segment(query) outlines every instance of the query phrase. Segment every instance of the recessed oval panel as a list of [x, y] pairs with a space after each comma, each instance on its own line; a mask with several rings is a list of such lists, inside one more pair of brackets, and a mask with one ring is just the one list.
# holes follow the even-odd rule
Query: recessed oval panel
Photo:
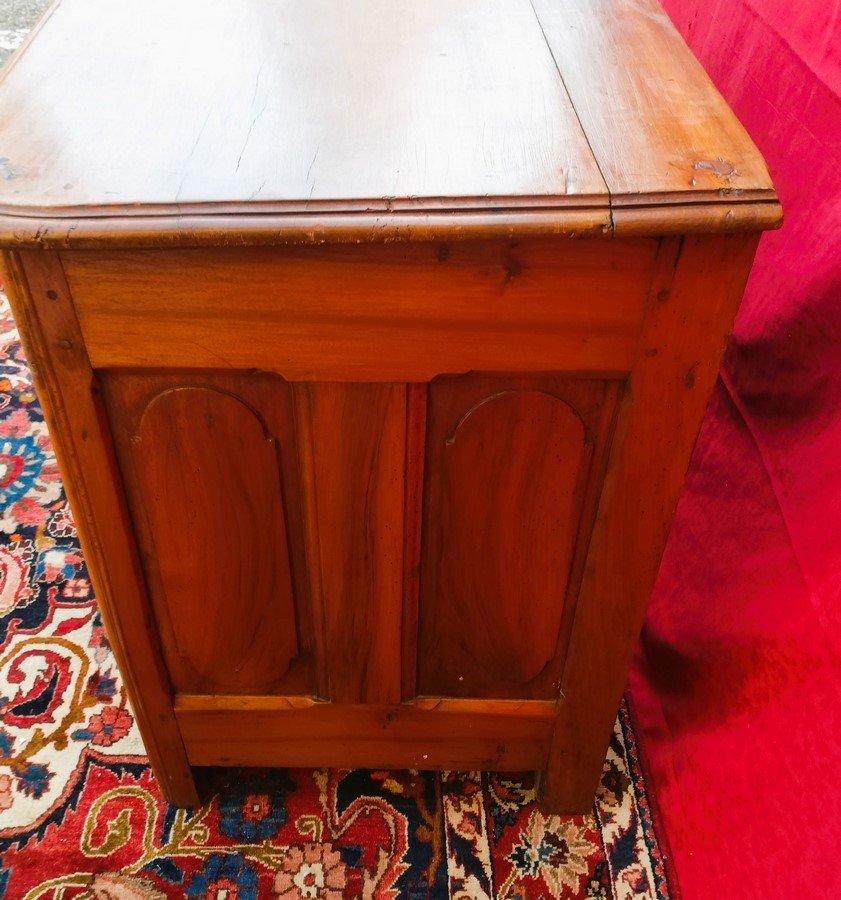
[[[487, 697], [554, 696], [558, 688], [543, 676], [556, 654], [589, 454], [583, 422], [571, 407], [558, 397], [538, 391], [504, 390], [480, 399], [453, 417], [447, 429], [433, 428], [428, 438], [438, 446], [428, 446], [418, 656], [418, 693], [435, 695]], [[435, 390], [447, 390], [445, 383], [433, 386], [432, 404], [435, 409]]]
[[145, 561], [157, 584], [152, 592], [162, 632], [164, 655], [176, 691], [252, 692], [269, 691], [281, 680], [299, 651], [277, 447], [256, 413], [242, 401], [224, 392], [207, 388], [184, 387], [164, 391], [147, 404], [132, 442], [133, 458], [154, 553]]

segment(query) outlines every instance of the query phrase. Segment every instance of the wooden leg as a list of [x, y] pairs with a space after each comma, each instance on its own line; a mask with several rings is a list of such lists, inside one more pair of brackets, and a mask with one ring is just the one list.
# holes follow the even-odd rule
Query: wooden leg
[[119, 668], [154, 772], [168, 801], [179, 806], [198, 806], [196, 787], [175, 718], [169, 681], [157, 645], [148, 600], [112, 446], [111, 436], [58, 254], [44, 250], [21, 254], [4, 254], [5, 282], [55, 450], [104, 623]]
[[563, 816], [582, 815], [592, 812], [598, 783], [598, 776], [591, 791], [576, 792], [577, 779], [564, 777], [564, 769], [556, 765], [552, 770], [539, 771], [536, 778], [538, 807], [544, 815], [559, 815]]
[[171, 770], [166, 767], [170, 765], [169, 760], [164, 760], [162, 770], [160, 762], [152, 767], [164, 797], [168, 803], [174, 806], [191, 809], [199, 806], [201, 802], [199, 793], [193, 773], [189, 766], [184, 770], [179, 769]]
[[719, 368], [722, 352], [750, 269], [758, 236], [737, 234], [690, 237], [662, 241], [636, 360], [621, 401], [616, 431], [585, 568], [561, 686], [560, 702], [541, 793], [543, 806], [548, 812], [583, 812], [591, 807], [631, 660], [701, 421]]

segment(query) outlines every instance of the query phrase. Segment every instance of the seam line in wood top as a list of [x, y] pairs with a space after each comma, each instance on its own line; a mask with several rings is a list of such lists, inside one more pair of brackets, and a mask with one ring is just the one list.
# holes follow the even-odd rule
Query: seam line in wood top
[[544, 42], [551, 57], [564, 91], [570, 103], [592, 158], [598, 170], [607, 194], [610, 220], [609, 228], [612, 234], [615, 230], [613, 215], [613, 199], [607, 179], [592, 145], [576, 105], [569, 91], [559, 64], [547, 36], [542, 22], [534, 6], [533, 0], [529, 0], [529, 5], [536, 20]]

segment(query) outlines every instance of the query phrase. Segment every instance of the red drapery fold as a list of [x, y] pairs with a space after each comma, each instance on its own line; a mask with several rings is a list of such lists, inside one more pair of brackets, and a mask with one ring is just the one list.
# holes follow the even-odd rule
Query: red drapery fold
[[764, 236], [722, 372], [701, 433], [651, 605], [631, 683], [643, 744], [684, 899], [841, 897], [841, 869], [837, 862], [837, 814], [841, 793], [841, 357], [841, 3], [830, 0], [734, 0], [664, 0], [667, 11], [765, 155], [787, 217], [782, 231]]

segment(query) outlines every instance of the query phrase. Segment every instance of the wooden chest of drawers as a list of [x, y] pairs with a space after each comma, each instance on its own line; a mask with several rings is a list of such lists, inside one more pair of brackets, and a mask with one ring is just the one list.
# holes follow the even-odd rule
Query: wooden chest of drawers
[[546, 808], [566, 812], [588, 808], [689, 457], [761, 230], [779, 224], [780, 209], [760, 156], [652, 0], [291, 0], [287, 1], [62, 0], [11, 67], [0, 86], [0, 236], [9, 290], [54, 440], [105, 620], [154, 768], [173, 803], [197, 802], [191, 767], [224, 764], [541, 770]]

